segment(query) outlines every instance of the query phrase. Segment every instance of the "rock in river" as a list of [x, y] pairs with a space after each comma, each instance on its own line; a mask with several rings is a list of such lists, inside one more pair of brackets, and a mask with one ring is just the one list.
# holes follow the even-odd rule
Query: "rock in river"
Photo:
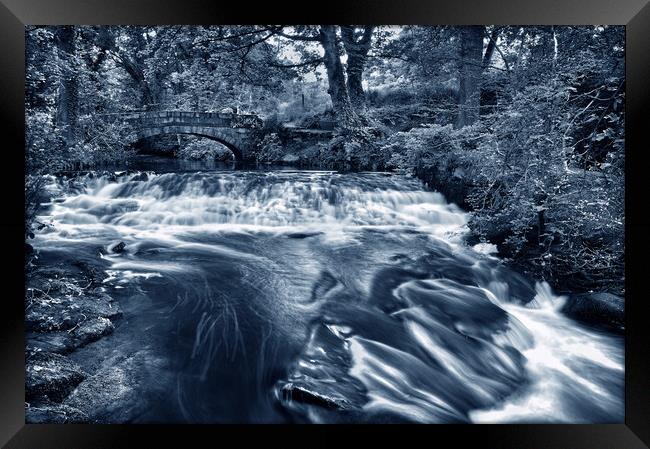
[[68, 295], [59, 297], [42, 296], [33, 298], [27, 307], [25, 319], [27, 331], [47, 332], [67, 330], [72, 329], [88, 320], [98, 317], [115, 319], [122, 314], [116, 304], [111, 304], [109, 296], [84, 295], [79, 296]]
[[77, 328], [73, 332], [74, 336], [80, 340], [82, 345], [98, 340], [100, 338], [113, 332], [114, 326], [110, 320], [100, 316], [84, 322]]
[[25, 408], [25, 417], [26, 423], [33, 424], [52, 424], [75, 423], [84, 423], [88, 422], [88, 417], [82, 412], [76, 408], [60, 404], [49, 402], [32, 404]]
[[[64, 404], [79, 410], [88, 416], [91, 421], [98, 422], [123, 423], [132, 422], [147, 410], [147, 404], [142, 395], [142, 391], [155, 388], [161, 372], [162, 361], [147, 350], [143, 350], [126, 357], [114, 364], [107, 365], [92, 376], [81, 382], [65, 401]], [[158, 391], [156, 395], [165, 395], [164, 391]], [[153, 373], [157, 373], [158, 378], [152, 378]]]
[[27, 343], [27, 350], [47, 352], [61, 354], [66, 354], [71, 352], [75, 349], [80, 346], [79, 341], [66, 331], [60, 332], [50, 332], [44, 333], [34, 332], [28, 333], [26, 337]]
[[600, 292], [598, 293], [587, 293], [570, 296], [561, 310], [566, 316], [588, 325], [611, 331], [623, 332], [625, 328], [624, 313], [624, 298], [608, 293]]
[[120, 253], [124, 252], [126, 245], [123, 241], [120, 242], [110, 247], [109, 250], [111, 252], [119, 254]]
[[28, 355], [26, 362], [26, 395], [27, 399], [45, 396], [54, 401], [60, 401], [64, 399], [74, 387], [87, 377], [87, 374], [75, 363], [66, 357], [58, 354], [40, 352], [36, 352]]

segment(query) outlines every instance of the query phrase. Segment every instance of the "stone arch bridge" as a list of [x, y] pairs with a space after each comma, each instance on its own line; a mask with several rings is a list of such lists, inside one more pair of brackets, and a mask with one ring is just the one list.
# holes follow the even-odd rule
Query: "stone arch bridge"
[[222, 144], [231, 150], [237, 161], [249, 160], [252, 156], [252, 150], [261, 132], [264, 122], [257, 115], [251, 114], [200, 112], [167, 111], [148, 111], [119, 114], [121, 119], [130, 125], [133, 130], [131, 144], [144, 138], [167, 134], [190, 134], [214, 140]]

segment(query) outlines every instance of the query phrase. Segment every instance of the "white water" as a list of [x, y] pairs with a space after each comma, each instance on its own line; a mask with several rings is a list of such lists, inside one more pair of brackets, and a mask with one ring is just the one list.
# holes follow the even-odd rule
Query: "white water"
[[[620, 339], [597, 333], [580, 325], [558, 312], [566, 298], [553, 295], [547, 283], [536, 285], [537, 294], [533, 303], [526, 307], [505, 303], [500, 304], [512, 317], [520, 322], [534, 338], [532, 344], [515, 345], [527, 359], [526, 367], [531, 377], [531, 384], [521, 394], [513, 396], [495, 408], [475, 411], [471, 415], [472, 421], [486, 423], [529, 422], [545, 421], [550, 422], [585, 423], [590, 421], [583, 413], [573, 408], [592, 407], [595, 414], [612, 416], [611, 421], [622, 421], [624, 410], [623, 394], [624, 356]], [[592, 364], [593, 372], [581, 369], [582, 362]], [[557, 406], [569, 402], [571, 407]], [[601, 377], [606, 371], [611, 374]]]
[[[465, 214], [453, 205], [447, 204], [442, 195], [429, 191], [404, 191], [387, 176], [385, 189], [376, 187], [381, 177], [374, 176], [374, 189], [347, 185], [344, 175], [322, 172], [279, 173], [265, 175], [220, 175], [186, 174], [182, 182], [177, 182], [178, 173], [149, 174], [146, 182], [135, 180], [139, 175], [126, 176], [118, 182], [110, 182], [104, 177], [85, 180], [86, 191], [54, 204], [50, 213], [42, 218], [69, 230], [79, 230], [78, 225], [102, 225], [123, 226], [135, 229], [157, 229], [173, 232], [177, 230], [176, 226], [203, 226], [214, 229], [226, 224], [230, 230], [237, 225], [252, 228], [269, 227], [305, 226], [314, 228], [356, 226], [400, 226], [429, 227], [439, 231], [465, 224]], [[49, 189], [56, 193], [59, 189], [54, 183]]]

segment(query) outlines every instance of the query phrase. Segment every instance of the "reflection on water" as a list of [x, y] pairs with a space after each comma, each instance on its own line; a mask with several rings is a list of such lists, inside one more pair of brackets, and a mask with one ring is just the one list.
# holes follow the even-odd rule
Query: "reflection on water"
[[227, 171], [235, 169], [254, 170], [261, 168], [265, 170], [289, 170], [297, 168], [287, 164], [281, 165], [268, 163], [260, 164], [232, 160], [228, 161], [207, 158], [201, 159], [185, 159], [163, 154], [138, 154], [123, 162], [109, 163], [99, 168], [106, 170], [117, 172], [128, 170], [135, 171], [141, 171], [162, 173], [169, 172], [211, 171], [220, 170]]
[[[97, 258], [108, 274], [104, 287], [119, 299], [125, 314], [114, 334], [80, 350], [73, 355], [81, 364], [100, 358], [106, 361], [147, 351], [130, 369], [138, 376], [139, 413], [132, 416], [109, 416], [107, 420], [154, 422], [621, 422], [623, 418], [623, 345], [622, 338], [585, 329], [556, 311], [564, 298], [554, 296], [545, 284], [534, 285], [502, 266], [497, 259], [468, 248], [461, 239], [466, 230], [466, 214], [413, 179], [385, 173], [345, 174], [288, 170], [232, 171], [181, 164], [164, 170], [141, 161], [138, 172], [49, 179], [53, 201], [45, 207], [39, 220], [53, 224], [36, 235], [35, 244], [49, 263], [81, 256]], [[123, 240], [127, 251], [115, 255], [108, 248]]]

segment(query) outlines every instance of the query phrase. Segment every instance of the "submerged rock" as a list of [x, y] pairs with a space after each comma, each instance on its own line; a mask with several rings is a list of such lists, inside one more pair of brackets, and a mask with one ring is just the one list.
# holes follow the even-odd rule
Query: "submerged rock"
[[337, 279], [332, 276], [332, 274], [327, 271], [323, 271], [318, 280], [314, 284], [312, 288], [311, 298], [312, 302], [322, 298], [330, 291], [338, 285]]
[[601, 292], [599, 293], [587, 293], [570, 296], [560, 311], [567, 316], [575, 320], [591, 326], [611, 331], [624, 332], [625, 327], [624, 314], [624, 298], [608, 293]]
[[27, 399], [45, 396], [54, 401], [62, 401], [87, 375], [78, 365], [66, 357], [58, 354], [42, 352], [35, 352], [28, 355], [26, 362], [26, 395]]
[[27, 334], [27, 350], [46, 352], [61, 354], [68, 354], [79, 346], [78, 341], [67, 331], [62, 332], [33, 333]]
[[147, 173], [146, 172], [142, 172], [137, 174], [130, 180], [133, 181], [140, 181], [144, 182], [148, 181], [149, 178]]
[[126, 245], [123, 241], [120, 242], [114, 245], [109, 248], [109, 251], [117, 254], [121, 253], [125, 251]]
[[52, 424], [75, 423], [85, 423], [89, 422], [87, 415], [75, 408], [66, 405], [49, 402], [39, 404], [35, 404], [28, 406], [25, 410], [25, 421], [29, 424]]
[[296, 232], [290, 233], [286, 235], [287, 238], [296, 239], [302, 239], [306, 238], [323, 234], [323, 233], [319, 231], [314, 231], [316, 232]]
[[359, 412], [367, 401], [363, 385], [348, 374], [352, 365], [350, 355], [346, 349], [344, 340], [336, 334], [339, 330], [335, 327], [318, 324], [313, 328], [308, 342], [303, 352], [291, 370], [287, 381], [280, 382], [276, 387], [276, 395], [283, 405], [293, 410], [304, 413], [307, 409], [311, 409], [314, 413], [328, 413], [334, 411], [352, 413]]
[[[417, 271], [389, 267], [378, 271], [373, 278], [368, 297], [362, 301], [338, 300], [345, 296], [345, 291], [331, 290], [307, 342], [285, 381], [278, 382], [276, 395], [284, 406], [311, 420], [332, 422], [411, 422], [442, 423], [469, 421], [469, 411], [496, 406], [527, 381], [524, 358], [518, 349], [500, 340], [514, 331], [526, 333], [511, 321], [506, 311], [490, 300], [485, 289], [447, 279], [421, 279], [427, 275]], [[526, 334], [523, 340], [532, 338]]]
[[314, 405], [326, 408], [326, 409], [343, 410], [354, 408], [350, 402], [341, 397], [333, 397], [322, 394], [314, 390], [310, 390], [304, 386], [299, 386], [292, 383], [286, 383], [281, 389], [283, 401], [290, 403], [294, 401], [309, 405]]
[[122, 423], [131, 422], [146, 411], [148, 405], [141, 395], [142, 391], [152, 388], [155, 382], [151, 377], [152, 373], [161, 373], [161, 361], [148, 351], [143, 350], [101, 369], [97, 373], [81, 382], [65, 401], [65, 405], [75, 408], [86, 414], [91, 421], [103, 423]]

